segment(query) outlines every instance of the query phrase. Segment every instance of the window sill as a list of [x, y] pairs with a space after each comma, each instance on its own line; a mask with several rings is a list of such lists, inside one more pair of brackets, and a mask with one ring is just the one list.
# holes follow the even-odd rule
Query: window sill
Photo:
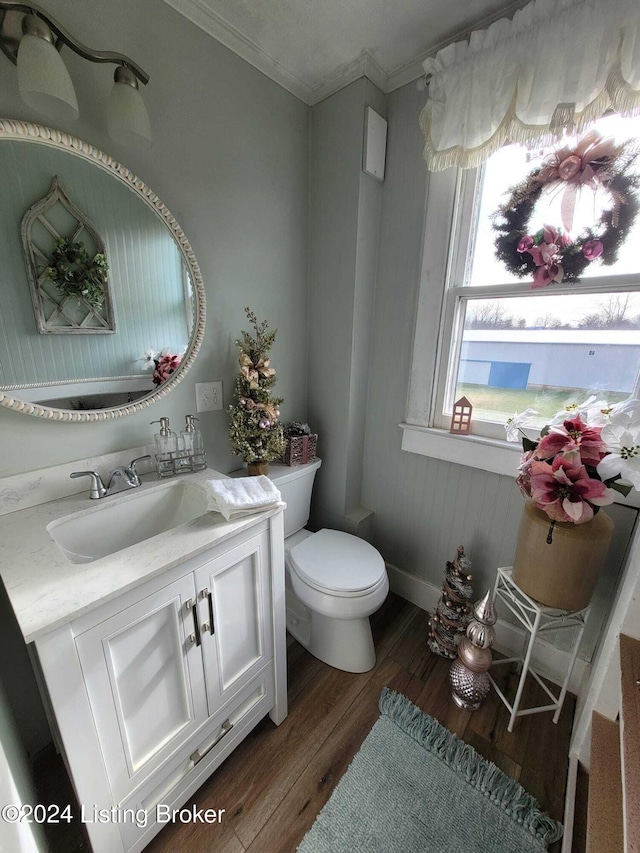
[[515, 476], [522, 450], [519, 444], [499, 440], [476, 435], [454, 435], [444, 430], [426, 427], [401, 422], [400, 426], [403, 431], [402, 442], [403, 450], [511, 477]]
[[[402, 450], [515, 478], [522, 450], [520, 444], [474, 435], [454, 435], [444, 430], [410, 424], [404, 422], [399, 425], [403, 431], [402, 440]], [[615, 503], [640, 509], [640, 492], [633, 490], [626, 498], [614, 491]]]

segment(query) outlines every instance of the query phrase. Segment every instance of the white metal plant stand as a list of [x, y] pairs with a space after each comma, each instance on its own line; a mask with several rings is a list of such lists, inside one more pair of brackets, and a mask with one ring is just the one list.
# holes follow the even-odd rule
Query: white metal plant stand
[[[498, 569], [493, 593], [496, 606], [503, 604], [513, 613], [528, 633], [521, 656], [494, 661], [494, 666], [517, 662], [522, 668], [513, 706], [489, 674], [492, 685], [510, 713], [508, 731], [512, 732], [516, 717], [547, 711], [555, 711], [552, 723], [557, 723], [566, 694], [569, 681], [575, 662], [589, 612], [589, 606], [579, 611], [572, 612], [546, 607], [525, 594], [515, 583], [512, 576], [512, 567]], [[574, 630], [573, 646], [567, 671], [559, 694], [555, 695], [537, 673], [530, 667], [535, 640], [547, 630], [570, 629]], [[536, 680], [551, 700], [551, 704], [523, 709], [519, 708], [528, 672]]]

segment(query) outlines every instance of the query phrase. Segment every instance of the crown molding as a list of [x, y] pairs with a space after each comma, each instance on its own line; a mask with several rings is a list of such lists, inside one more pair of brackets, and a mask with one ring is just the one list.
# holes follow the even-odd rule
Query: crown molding
[[364, 50], [356, 59], [340, 67], [318, 86], [313, 88], [311, 105], [316, 104], [362, 77], [367, 77], [382, 93], [387, 94], [387, 74], [368, 51]]
[[531, 0], [514, 0], [498, 11], [475, 22], [472, 26], [450, 33], [438, 42], [432, 45], [419, 56], [388, 71], [379, 64], [368, 50], [364, 50], [356, 59], [340, 67], [316, 87], [310, 87], [251, 39], [213, 10], [202, 0], [163, 0], [170, 6], [215, 39], [308, 105], [313, 106], [365, 75], [384, 95], [424, 76], [422, 62], [450, 43], [468, 38], [472, 31], [485, 28], [501, 18], [510, 17]]
[[426, 77], [422, 64], [427, 57], [434, 55], [434, 51], [430, 51], [423, 56], [393, 70], [388, 74], [386, 92], [388, 94], [411, 82]]
[[200, 0], [163, 0], [170, 6], [215, 39], [308, 105], [313, 106], [361, 77], [366, 76], [385, 94], [387, 90], [387, 73], [365, 49], [356, 59], [339, 68], [317, 87], [310, 87], [293, 74], [276, 59]]
[[170, 6], [212, 37], [294, 95], [309, 105], [313, 103], [313, 90], [294, 75], [277, 60], [222, 17], [206, 6], [199, 0], [163, 0]]

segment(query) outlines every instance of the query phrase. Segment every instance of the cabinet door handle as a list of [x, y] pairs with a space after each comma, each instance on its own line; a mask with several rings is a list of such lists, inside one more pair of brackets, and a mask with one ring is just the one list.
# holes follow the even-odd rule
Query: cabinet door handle
[[206, 598], [208, 601], [209, 621], [203, 624], [202, 629], [203, 633], [208, 630], [213, 635], [215, 632], [215, 623], [214, 618], [212, 594], [209, 589], [206, 587], [200, 591], [199, 595], [203, 602]]
[[197, 646], [201, 646], [201, 635], [197, 611], [197, 605], [193, 603], [192, 609], [195, 631], [195, 641]]
[[210, 746], [202, 753], [198, 749], [190, 755], [190, 759], [195, 765], [205, 757], [220, 741], [233, 727], [233, 724], [227, 718], [221, 725], [222, 731]]
[[215, 634], [215, 624], [214, 619], [213, 604], [212, 595], [209, 590], [207, 595], [208, 599], [209, 617], [209, 622], [211, 636]]

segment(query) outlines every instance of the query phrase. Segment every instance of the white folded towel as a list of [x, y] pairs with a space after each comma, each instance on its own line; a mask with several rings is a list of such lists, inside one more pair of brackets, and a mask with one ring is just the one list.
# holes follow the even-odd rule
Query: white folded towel
[[280, 492], [268, 477], [262, 475], [248, 477], [212, 479], [202, 484], [208, 499], [208, 510], [219, 512], [228, 520], [267, 509], [278, 505], [282, 502]]

